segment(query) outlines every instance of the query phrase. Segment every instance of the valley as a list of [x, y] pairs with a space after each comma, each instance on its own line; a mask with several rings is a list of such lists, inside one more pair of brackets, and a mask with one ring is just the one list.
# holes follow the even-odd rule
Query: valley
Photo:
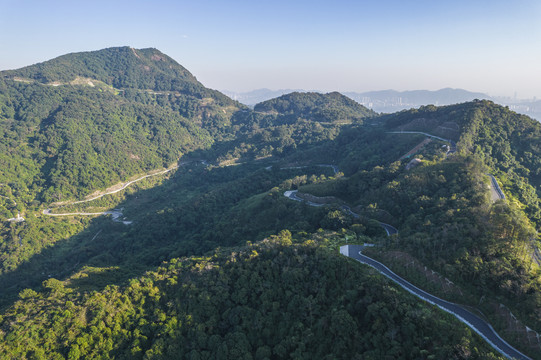
[[[26, 221], [0, 223], [0, 357], [8, 359], [35, 358], [177, 358], [181, 359], [256, 358], [402, 358], [423, 359], [446, 358], [493, 359], [512, 356], [539, 359], [541, 323], [541, 271], [538, 260], [541, 222], [541, 124], [486, 100], [446, 106], [426, 106], [393, 114], [378, 114], [339, 93], [291, 93], [257, 104], [253, 110], [198, 82], [189, 71], [158, 50], [122, 47], [68, 55], [22, 69], [0, 72], [0, 211], [3, 220], [22, 214]], [[482, 313], [471, 329], [433, 304], [451, 304], [462, 319]], [[340, 255], [340, 248], [347, 245], [356, 259], [376, 266], [378, 272]], [[405, 290], [379, 273], [384, 269], [411, 285]], [[425, 275], [432, 272], [454, 286], [452, 291]], [[423, 290], [427, 304], [411, 294], [413, 288]], [[488, 335], [492, 326], [498, 335]]]

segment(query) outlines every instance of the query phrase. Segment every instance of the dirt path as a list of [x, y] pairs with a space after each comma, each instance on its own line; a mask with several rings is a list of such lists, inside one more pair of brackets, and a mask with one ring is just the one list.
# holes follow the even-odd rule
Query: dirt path
[[[125, 183], [118, 184], [105, 190], [105, 192], [87, 199], [76, 201], [71, 201], [60, 203], [50, 204], [53, 205], [64, 206], [77, 204], [94, 201], [104, 196], [120, 192], [129, 186], [137, 182], [147, 178], [164, 174], [179, 168], [178, 167], [187, 163], [181, 163], [165, 170], [145, 175]], [[81, 212], [65, 213], [51, 213], [51, 209], [48, 208], [42, 211], [42, 215], [53, 216], [90, 216], [111, 215], [113, 221], [122, 223], [126, 225], [132, 224], [132, 221], [127, 221], [121, 220], [123, 214], [122, 209], [116, 209], [107, 211], [92, 213]]]
[[[106, 190], [107, 191], [96, 196], [92, 197], [88, 199], [72, 202], [65, 203], [61, 205], [67, 205], [76, 204], [93, 201], [107, 195], [113, 194], [121, 191], [125, 189], [132, 184], [142, 180], [146, 178], [164, 174], [176, 169], [178, 169], [180, 165], [175, 166], [167, 169], [163, 171], [142, 176], [134, 180], [119, 184], [112, 187]], [[116, 187], [121, 186], [118, 188]]]

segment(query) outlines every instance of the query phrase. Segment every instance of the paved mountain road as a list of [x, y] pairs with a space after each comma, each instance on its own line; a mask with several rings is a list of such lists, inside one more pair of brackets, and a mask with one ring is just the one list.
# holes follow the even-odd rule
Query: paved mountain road
[[454, 141], [433, 135], [424, 132], [412, 131], [391, 131], [387, 133], [396, 134], [421, 134], [431, 138], [433, 138], [446, 142], [450, 143], [450, 147], [447, 153], [448, 154], [455, 153], [456, 151], [456, 144]]
[[429, 303], [437, 306], [441, 309], [452, 314], [467, 325], [489, 343], [495, 349], [503, 355], [511, 359], [531, 359], [510, 345], [497, 334], [490, 324], [480, 318], [459, 305], [446, 301], [428, 293], [416, 287], [393, 272], [383, 264], [362, 254], [363, 245], [346, 245], [341, 248], [341, 253], [373, 268], [399, 285], [409, 292]]
[[49, 216], [94, 216], [107, 215], [111, 215], [112, 221], [122, 223], [125, 225], [129, 225], [133, 223], [132, 221], [121, 220], [123, 213], [121, 209], [116, 209], [108, 211], [92, 213], [79, 212], [71, 213], [51, 213], [51, 209], [45, 209], [42, 213]]
[[159, 172], [154, 173], [142, 176], [134, 180], [127, 182], [117, 189], [109, 191], [94, 197], [88, 199], [72, 202], [68, 204], [76, 204], [93, 201], [107, 195], [113, 194], [121, 191], [125, 189], [132, 184], [142, 180], [146, 178], [164, 174], [173, 170], [178, 169], [180, 165], [184, 164], [180, 164]]
[[295, 201], [304, 202], [311, 206], [318, 207], [324, 206], [325, 204], [316, 203], [306, 200], [303, 199], [297, 196], [298, 190], [292, 190], [284, 192], [284, 196], [288, 197], [290, 199]]
[[[509, 359], [532, 360], [510, 345], [497, 334], [490, 324], [480, 318], [459, 305], [443, 300], [420, 289], [410, 283], [393, 272], [383, 264], [360, 253], [365, 246], [359, 245], [346, 245], [340, 248], [341, 253], [373, 268], [399, 285], [412, 294], [431, 304], [432, 304], [447, 312], [452, 314], [478, 334], [496, 350]], [[319, 204], [304, 200], [300, 198], [296, 195], [299, 190], [291, 190], [284, 192], [284, 196], [294, 201], [305, 202], [311, 206], [322, 206], [325, 204]], [[379, 222], [389, 236], [398, 233], [398, 230], [391, 225]], [[344, 205], [340, 208], [357, 219], [359, 215], [352, 211], [350, 206]]]

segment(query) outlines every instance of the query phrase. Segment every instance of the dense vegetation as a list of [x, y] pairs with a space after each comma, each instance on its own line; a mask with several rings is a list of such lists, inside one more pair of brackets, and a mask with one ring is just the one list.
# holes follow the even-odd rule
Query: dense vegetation
[[[201, 153], [192, 153], [198, 149], [208, 149], [215, 143], [213, 152], [205, 152], [206, 159], [220, 162], [262, 158], [273, 155], [282, 157], [289, 154], [299, 146], [313, 144], [336, 137], [339, 126], [303, 119], [309, 103], [287, 113], [295, 118], [287, 124], [279, 124], [251, 111], [216, 91], [205, 88], [183, 67], [155, 49], [138, 50], [125, 47], [107, 49], [94, 52], [70, 54], [26, 68], [0, 73], [0, 196], [0, 211], [7, 219], [36, 201], [47, 203], [82, 197], [92, 192], [125, 180], [131, 176], [174, 164], [183, 156], [190, 153], [196, 158], [201, 157]], [[317, 103], [323, 110], [326, 101], [334, 111], [326, 115], [325, 121], [336, 122], [344, 117], [351, 118], [355, 114], [356, 121], [374, 114], [346, 97], [335, 93], [326, 95], [317, 94]]]
[[[399, 292], [384, 279], [353, 262], [344, 261], [338, 254], [326, 252], [311, 240], [293, 246], [290, 232], [285, 231], [258, 244], [200, 258], [183, 258], [169, 262], [122, 287], [110, 286], [100, 292], [84, 295], [74, 291], [69, 285], [52, 278], [44, 283], [45, 291], [38, 294], [31, 290], [23, 291], [19, 302], [0, 319], [0, 355], [6, 359], [34, 358], [61, 359], [97, 358], [166, 359], [311, 359], [379, 359], [383, 358], [424, 359], [459, 358], [480, 359], [499, 358], [477, 337], [450, 315], [443, 315], [404, 292]], [[52, 324], [51, 329], [40, 328], [43, 323]]]
[[366, 118], [375, 116], [377, 114], [347, 97], [337, 92], [325, 94], [315, 93], [303, 93], [295, 92], [293, 93], [284, 95], [277, 98], [265, 101], [256, 105], [254, 109], [256, 113], [262, 113], [266, 115], [274, 115], [273, 119], [274, 123], [291, 123], [296, 122], [299, 118], [309, 120], [320, 122], [360, 122]]
[[541, 124], [526, 116], [515, 113], [506, 108], [485, 100], [443, 107], [426, 106], [416, 110], [406, 111], [388, 116], [385, 124], [388, 129], [415, 131], [423, 131], [457, 141], [460, 151], [464, 154], [473, 154], [489, 167], [491, 172], [499, 178], [506, 190], [520, 202], [531, 220], [541, 227], [541, 206], [538, 201], [541, 194]]
[[471, 287], [470, 291], [489, 298], [498, 298], [529, 321], [530, 327], [541, 329], [541, 272], [532, 255], [536, 234], [523, 213], [511, 205], [500, 202], [491, 205], [488, 198], [487, 179], [480, 163], [473, 158], [462, 158], [457, 156], [451, 161], [432, 164], [426, 163], [416, 169], [405, 173], [399, 170], [402, 164], [395, 163], [385, 167], [362, 172], [343, 180], [301, 187], [301, 191], [317, 195], [335, 196], [357, 206], [357, 211], [365, 216], [393, 224], [400, 229], [400, 234], [385, 244], [391, 249], [406, 251], [462, 286]]
[[2, 77], [22, 81], [32, 80], [44, 84], [70, 84], [75, 85], [92, 83], [92, 86], [97, 86], [101, 83], [108, 85], [116, 89], [133, 89], [176, 92], [200, 98], [216, 98], [225, 104], [233, 103], [228, 97], [216, 91], [205, 88], [188, 70], [166, 55], [155, 49], [135, 49], [128, 47], [119, 47], [96, 51], [67, 54], [48, 61], [16, 70], [2, 72]]
[[[179, 65], [155, 50], [141, 50], [141, 57], [127, 47], [80, 54], [72, 54], [21, 70], [3, 72], [2, 91], [0, 98], [0, 179], [2, 195], [15, 200], [21, 210], [34, 200], [49, 202], [84, 196], [94, 190], [101, 189], [137, 174], [176, 163], [182, 155], [199, 148], [207, 148], [214, 142], [214, 134], [240, 106], [219, 93], [207, 90]], [[13, 81], [18, 77], [30, 77], [40, 81], [69, 81], [75, 74], [116, 86], [103, 87], [81, 83], [52, 86], [37, 82]], [[197, 89], [186, 87], [182, 92], [163, 94], [147, 92], [147, 88], [160, 90], [163, 86], [147, 83], [151, 79], [167, 79], [183, 84], [193, 84]], [[140, 79], [144, 84], [116, 84], [116, 79]], [[146, 72], [147, 62], [155, 62], [147, 79], [139, 75]], [[4, 214], [16, 211], [8, 206], [2, 206]], [[135, 88], [118, 90], [122, 86]], [[168, 70], [167, 78], [162, 72]]]
[[[0, 73], [0, 216], [4, 219], [21, 212], [27, 221], [0, 223], [0, 307], [0, 354], [14, 358], [142, 357], [183, 358], [282, 358], [286, 357], [345, 358], [489, 358], [495, 356], [466, 330], [450, 318], [422, 305], [370, 271], [336, 255], [336, 247], [346, 239], [379, 244], [371, 255], [383, 259], [388, 252], [403, 252], [447, 277], [463, 290], [463, 297], [450, 299], [479, 307], [492, 319], [488, 303], [505, 304], [531, 329], [541, 331], [541, 278], [538, 249], [541, 126], [537, 123], [484, 100], [444, 107], [429, 106], [381, 117], [340, 94], [293, 93], [259, 104], [253, 111], [198, 83], [188, 71], [155, 49], [114, 48], [90, 53], [71, 54], [28, 68]], [[89, 202], [74, 204], [69, 202], [124, 180], [180, 162], [179, 170], [139, 182], [124, 191]], [[95, 213], [117, 208], [130, 226], [104, 217], [73, 216], [53, 218], [41, 213], [46, 206], [56, 213], [74, 212]], [[444, 141], [423, 142], [424, 135], [389, 133], [402, 130], [428, 132], [457, 142], [459, 152], [447, 155]], [[487, 172], [497, 176], [509, 201], [490, 201]], [[327, 203], [316, 208], [284, 198], [283, 191], [299, 188], [300, 196]], [[399, 235], [388, 238], [377, 220], [399, 227]], [[413, 147], [418, 166], [406, 169]], [[342, 207], [347, 204], [361, 217], [355, 218]], [[330, 165], [340, 166], [336, 174]]]

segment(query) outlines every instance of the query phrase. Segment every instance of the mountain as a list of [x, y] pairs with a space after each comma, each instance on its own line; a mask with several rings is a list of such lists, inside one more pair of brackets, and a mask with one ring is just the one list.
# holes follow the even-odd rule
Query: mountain
[[286, 89], [272, 90], [264, 88], [262, 89], [258, 89], [247, 92], [237, 92], [225, 90], [222, 90], [222, 92], [231, 98], [249, 106], [253, 106], [261, 102], [287, 94], [294, 92], [306, 92], [305, 90], [297, 89]]
[[406, 109], [415, 108], [424, 105], [432, 104], [435, 105], [447, 105], [466, 102], [476, 99], [491, 99], [488, 95], [481, 93], [471, 92], [461, 89], [456, 89], [446, 88], [435, 91], [422, 90], [406, 91], [385, 90], [360, 93], [344, 93], [348, 96], [366, 106], [370, 107], [376, 111], [390, 113]]
[[131, 89], [180, 92], [201, 97], [214, 97], [226, 102], [231, 102], [220, 93], [206, 88], [186, 69], [168, 56], [153, 48], [143, 49], [136, 49], [128, 47], [118, 47], [96, 51], [67, 54], [48, 61], [16, 70], [4, 71], [0, 74], [1, 77], [21, 82], [35, 82], [55, 86], [71, 84], [75, 85], [84, 84], [91, 86], [95, 86], [101, 83], [111, 86], [116, 89]]
[[[535, 359], [541, 352], [537, 334], [541, 332], [541, 259], [539, 255], [541, 124], [487, 100], [443, 106], [431, 105], [391, 114], [377, 114], [340, 93], [292, 93], [257, 104], [252, 110], [200, 84], [182, 67], [153, 49], [115, 48], [61, 57], [48, 64], [0, 73], [0, 207], [2, 219], [0, 230], [0, 357], [5, 358], [287, 358], [291, 357], [382, 358], [502, 358], [493, 348], [457, 319], [413, 297], [372, 268], [339, 255], [338, 248], [345, 244], [373, 244], [362, 251], [429, 293], [465, 307], [491, 324], [503, 339]], [[397, 228], [398, 234], [388, 234], [381, 223]], [[77, 202], [97, 190], [96, 197]]]
[[515, 176], [527, 179], [537, 190], [541, 184], [541, 128], [540, 123], [524, 115], [518, 114], [494, 103], [486, 100], [442, 107], [425, 106], [418, 109], [392, 114], [386, 117], [386, 128], [402, 131], [422, 131], [457, 141], [464, 151], [475, 154], [494, 170], [508, 176]]
[[[362, 92], [343, 92], [343, 94], [360, 103], [379, 112], [392, 112], [430, 104], [439, 105], [446, 105], [471, 101], [475, 99], [493, 99], [485, 94], [459, 89], [446, 88], [435, 91], [423, 90], [403, 91], [389, 90]], [[252, 107], [258, 103], [290, 93], [295, 92], [310, 92], [305, 90], [300, 90], [282, 89], [278, 90], [262, 89], [258, 89], [247, 92], [241, 92], [223, 91], [224, 93], [238, 101]]]
[[[541, 122], [541, 102], [535, 100], [518, 100], [509, 98], [497, 97], [493, 97], [483, 93], [469, 91], [461, 89], [444, 88], [436, 91], [422, 90], [401, 91], [391, 90], [387, 90], [363, 92], [343, 92], [343, 94], [363, 105], [377, 112], [390, 113], [432, 104], [441, 106], [467, 102], [477, 99], [483, 99], [490, 100], [502, 105], [507, 106], [512, 110], [529, 116]], [[224, 91], [228, 95], [236, 100], [247, 105], [252, 106], [258, 103], [292, 92], [308, 92], [304, 90], [293, 90], [285, 89], [279, 90], [259, 89], [248, 92], [240, 93]]]
[[175, 164], [182, 155], [195, 149], [209, 147], [219, 132], [226, 128], [232, 114], [244, 107], [216, 91], [205, 88], [186, 69], [155, 49], [140, 50], [124, 47], [91, 52], [71, 54], [21, 69], [1, 72], [0, 118], [3, 136], [0, 140], [1, 158], [0, 182], [8, 185], [5, 191], [12, 192], [17, 188], [20, 205], [34, 201], [61, 201], [75, 197], [82, 197], [96, 190], [103, 189], [139, 173]]
[[277, 121], [286, 122], [296, 121], [299, 118], [321, 122], [338, 122], [342, 121], [353, 122], [362, 120], [364, 118], [375, 116], [374, 112], [357, 103], [349, 98], [337, 92], [325, 94], [315, 93], [306, 93], [294, 92], [255, 105], [254, 110], [257, 113], [272, 114], [277, 114]]

